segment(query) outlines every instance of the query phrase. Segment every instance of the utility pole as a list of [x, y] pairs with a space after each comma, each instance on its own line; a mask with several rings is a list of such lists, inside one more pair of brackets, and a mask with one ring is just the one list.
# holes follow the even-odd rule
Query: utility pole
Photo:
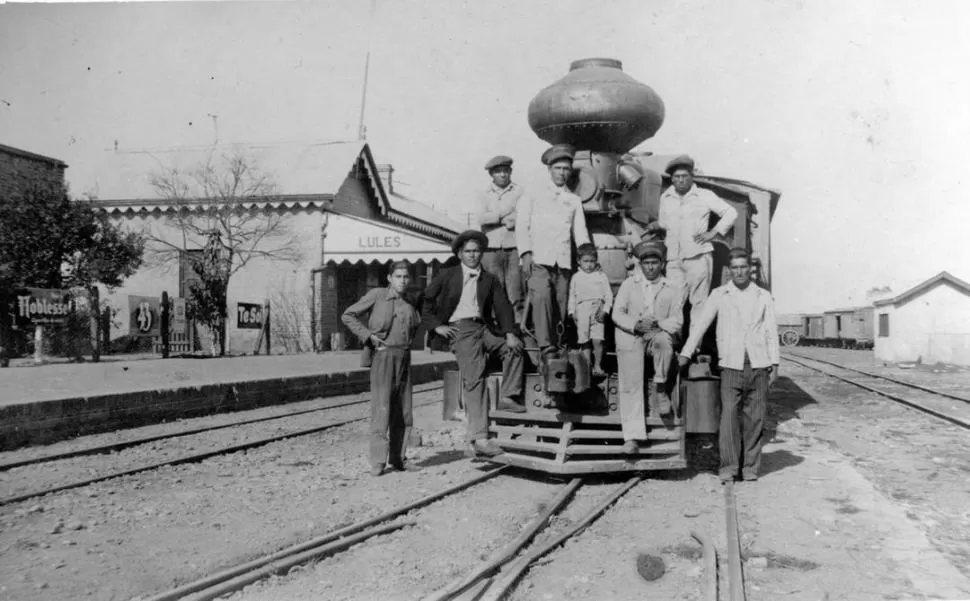
[[368, 28], [367, 49], [365, 61], [364, 75], [361, 104], [360, 109], [360, 116], [358, 132], [358, 141], [366, 141], [365, 110], [367, 89], [368, 85], [370, 53], [375, 11], [376, 13], [376, 0], [371, 0], [370, 20]]

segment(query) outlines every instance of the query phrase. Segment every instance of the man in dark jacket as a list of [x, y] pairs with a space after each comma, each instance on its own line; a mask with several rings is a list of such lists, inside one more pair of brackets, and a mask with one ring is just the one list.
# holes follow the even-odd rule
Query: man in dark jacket
[[423, 320], [431, 335], [429, 341], [431, 348], [449, 348], [455, 355], [460, 370], [468, 421], [469, 454], [492, 456], [502, 454], [501, 448], [488, 439], [488, 409], [485, 394], [486, 360], [489, 354], [500, 354], [503, 359], [502, 399], [496, 405], [502, 411], [525, 412], [525, 407], [515, 400], [523, 391], [524, 361], [521, 342], [514, 332], [514, 313], [503, 286], [496, 277], [481, 268], [482, 253], [487, 248], [488, 239], [481, 231], [468, 230], [458, 235], [451, 248], [462, 264], [442, 269], [424, 292], [423, 307]]

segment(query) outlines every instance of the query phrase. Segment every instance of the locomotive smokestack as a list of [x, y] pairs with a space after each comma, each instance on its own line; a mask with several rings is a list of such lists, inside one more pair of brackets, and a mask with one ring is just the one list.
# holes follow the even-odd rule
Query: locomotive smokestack
[[622, 71], [622, 61], [609, 58], [587, 58], [572, 62], [569, 73], [557, 82], [542, 90], [530, 103], [528, 113], [529, 124], [537, 136], [551, 144], [568, 143], [580, 150], [607, 153], [625, 153], [656, 134], [664, 122], [665, 110], [663, 101], [651, 88], [637, 81]]

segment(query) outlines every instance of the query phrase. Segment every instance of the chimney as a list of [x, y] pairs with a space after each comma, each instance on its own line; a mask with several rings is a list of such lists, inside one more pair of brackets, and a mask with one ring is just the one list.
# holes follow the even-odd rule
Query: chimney
[[389, 195], [393, 193], [393, 175], [394, 169], [391, 164], [381, 164], [377, 166], [378, 174], [385, 189], [385, 190]]

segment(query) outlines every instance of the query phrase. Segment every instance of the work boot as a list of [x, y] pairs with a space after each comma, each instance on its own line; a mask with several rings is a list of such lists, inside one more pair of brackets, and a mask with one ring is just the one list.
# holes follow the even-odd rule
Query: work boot
[[494, 441], [486, 439], [479, 439], [472, 442], [470, 446], [476, 456], [494, 457], [503, 454], [504, 452]]
[[659, 390], [656, 393], [657, 404], [661, 416], [668, 416], [672, 414], [672, 404], [669, 395], [665, 391]]
[[390, 471], [403, 472], [417, 472], [422, 471], [420, 467], [410, 462], [395, 462], [389, 464], [388, 468]]
[[378, 477], [384, 474], [385, 466], [381, 465], [376, 465], [371, 467], [371, 476]]
[[627, 440], [623, 446], [623, 452], [626, 454], [636, 455], [639, 449], [639, 445], [637, 441], [633, 440]]
[[527, 408], [508, 397], [504, 397], [498, 402], [496, 407], [498, 411], [505, 411], [515, 413], [525, 413]]

